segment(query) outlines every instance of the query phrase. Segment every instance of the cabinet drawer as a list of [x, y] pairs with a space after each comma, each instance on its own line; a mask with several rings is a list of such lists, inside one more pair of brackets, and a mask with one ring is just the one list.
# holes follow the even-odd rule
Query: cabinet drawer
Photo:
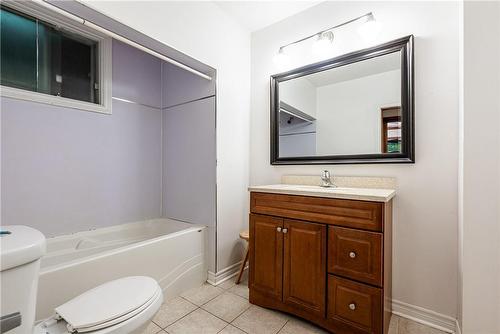
[[382, 231], [383, 209], [384, 203], [314, 197], [289, 195], [251, 192], [251, 212], [253, 213], [270, 215], [303, 220], [356, 228], [375, 231]]
[[381, 233], [371, 232], [351, 229], [333, 226], [330, 226], [328, 232], [328, 272], [363, 282], [379, 286], [381, 287], [383, 283], [382, 262], [383, 262], [383, 237]]
[[329, 275], [328, 282], [328, 304], [327, 317], [329, 321], [338, 322], [351, 326], [364, 333], [377, 334], [382, 333], [382, 293], [381, 289]]

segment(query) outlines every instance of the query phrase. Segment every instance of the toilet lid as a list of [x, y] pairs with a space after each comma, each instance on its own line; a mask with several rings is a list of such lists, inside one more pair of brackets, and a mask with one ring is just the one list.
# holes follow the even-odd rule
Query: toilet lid
[[142, 276], [131, 276], [108, 282], [86, 292], [56, 308], [55, 311], [59, 316], [67, 322], [69, 331], [86, 332], [108, 327], [131, 318], [146, 308], [157, 297], [161, 290], [157, 282], [153, 278]]

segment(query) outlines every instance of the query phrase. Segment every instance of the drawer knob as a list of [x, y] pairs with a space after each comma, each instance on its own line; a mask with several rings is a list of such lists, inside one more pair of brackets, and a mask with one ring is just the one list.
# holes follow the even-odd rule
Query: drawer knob
[[354, 259], [355, 257], [356, 259], [357, 254], [355, 252], [351, 251], [349, 254], [349, 257]]
[[284, 232], [285, 234], [289, 231], [288, 230], [287, 228], [283, 228], [282, 232], [283, 230], [283, 234]]
[[282, 230], [282, 228], [281, 227], [277, 227], [277, 232], [281, 232]]
[[354, 303], [350, 303], [349, 305], [349, 309], [352, 310], [356, 310], [356, 304]]

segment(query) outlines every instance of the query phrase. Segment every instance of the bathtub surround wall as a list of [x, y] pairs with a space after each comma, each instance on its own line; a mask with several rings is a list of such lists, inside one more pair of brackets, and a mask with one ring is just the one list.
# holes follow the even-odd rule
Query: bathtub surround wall
[[[394, 200], [393, 293], [396, 312], [419, 317], [452, 330], [455, 326], [457, 298], [457, 235], [458, 97], [458, 28], [459, 2], [378, 2], [325, 2], [311, 8], [252, 34], [251, 140], [251, 172], [250, 183], [255, 185], [278, 183], [283, 174], [301, 174], [320, 175], [321, 170], [328, 169], [335, 175], [363, 175], [396, 177], [398, 182], [398, 193]], [[374, 40], [366, 41], [359, 36], [355, 24], [338, 31], [335, 37], [332, 56], [397, 38], [410, 34], [415, 34], [416, 163], [408, 165], [389, 164], [377, 165], [291, 166], [270, 166], [269, 161], [269, 76], [280, 71], [273, 62], [273, 57], [281, 45], [370, 11], [374, 12], [377, 19], [382, 25], [381, 34]], [[305, 64], [298, 56], [302, 52], [290, 50], [292, 66]]]
[[122, 99], [139, 104], [146, 105], [158, 109], [162, 108], [162, 66], [163, 61], [140, 50], [134, 48], [119, 41], [113, 40], [113, 58], [112, 62], [113, 68], [113, 97]]
[[163, 75], [162, 81], [163, 103], [162, 114], [163, 120], [162, 143], [163, 149], [162, 184], [162, 216], [170, 218], [207, 226], [208, 248], [208, 267], [209, 271], [215, 271], [216, 259], [216, 125], [215, 80], [208, 81], [193, 74], [167, 63], [163, 63], [162, 71]]
[[[25, 224], [35, 227], [48, 236], [53, 236], [159, 217], [169, 217], [210, 227], [212, 248], [215, 253], [215, 105], [214, 98], [192, 102], [188, 100], [202, 98], [215, 92], [215, 82], [205, 80], [121, 42], [113, 41], [113, 115], [105, 115], [11, 99], [2, 99], [2, 180], [3, 224]], [[166, 107], [180, 103], [184, 104], [171, 108]]]

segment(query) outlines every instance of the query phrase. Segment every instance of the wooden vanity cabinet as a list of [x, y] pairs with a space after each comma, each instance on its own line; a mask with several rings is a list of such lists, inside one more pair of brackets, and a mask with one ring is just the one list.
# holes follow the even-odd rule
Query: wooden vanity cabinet
[[279, 310], [297, 315], [337, 334], [387, 334], [392, 310], [391, 297], [391, 248], [392, 200], [387, 203], [253, 192], [251, 196], [250, 231], [250, 273], [249, 278], [250, 302], [260, 306]]

